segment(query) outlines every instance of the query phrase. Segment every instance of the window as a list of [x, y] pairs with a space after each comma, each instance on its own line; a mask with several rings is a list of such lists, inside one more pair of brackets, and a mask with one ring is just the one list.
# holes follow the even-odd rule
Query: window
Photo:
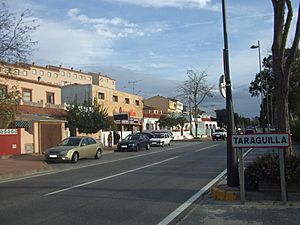
[[83, 80], [86, 80], [86, 78], [87, 77], [83, 76]]
[[71, 77], [71, 73], [69, 73], [66, 75], [70, 78]]
[[54, 104], [54, 93], [50, 92], [47, 92], [46, 96], [47, 98], [47, 103]]
[[118, 96], [113, 95], [113, 100], [114, 102], [118, 102]]
[[5, 85], [1, 85], [0, 83], [0, 99], [4, 99], [7, 92], [7, 86]]
[[108, 79], [106, 79], [106, 83], [108, 83]]
[[49, 77], [51, 77], [51, 72], [48, 72], [47, 75]]
[[37, 73], [36, 69], [33, 69], [32, 72], [33, 75], [36, 75]]
[[65, 76], [65, 72], [63, 70], [61, 73], [61, 76]]
[[77, 74], [74, 74], [74, 78], [77, 79]]
[[91, 138], [87, 138], [87, 139], [90, 145], [91, 144], [96, 144], [97, 142], [93, 139]]
[[32, 90], [30, 89], [24, 89], [26, 88], [22, 89], [22, 98], [24, 102], [32, 102]]
[[26, 76], [27, 76], [27, 71], [23, 71], [23, 75]]
[[130, 102], [129, 98], [125, 98], [125, 102], [126, 104], [130, 104]]
[[58, 74], [56, 72], [54, 75], [55, 78], [58, 78]]
[[140, 101], [138, 100], [135, 101], [136, 106], [139, 106], [140, 105]]
[[19, 75], [19, 70], [17, 69], [15, 69], [15, 74], [18, 75]]
[[98, 99], [100, 99], [104, 100], [104, 93], [100, 92], [98, 94]]
[[43, 76], [44, 76], [44, 71], [40, 71], [40, 75]]
[[91, 77], [86, 78], [90, 81], [91, 81]]

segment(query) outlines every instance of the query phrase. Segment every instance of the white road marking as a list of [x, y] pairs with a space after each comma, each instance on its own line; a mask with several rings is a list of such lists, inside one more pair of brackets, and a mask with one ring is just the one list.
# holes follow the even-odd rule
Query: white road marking
[[84, 186], [98, 182], [109, 179], [120, 176], [130, 173], [147, 168], [160, 164], [173, 160], [177, 158], [179, 158], [179, 156], [175, 156], [175, 157], [170, 158], [154, 163], [150, 164], [140, 167], [130, 170], [120, 173], [116, 174], [106, 177], [102, 178], [87, 182], [66, 188], [46, 194], [43, 196], [48, 196], [63, 192], [74, 189], [80, 187]]
[[208, 190], [216, 183], [217, 183], [220, 178], [224, 176], [227, 172], [227, 170], [224, 170], [224, 171], [211, 181], [199, 191], [191, 197], [189, 199], [176, 209], [164, 219], [159, 223], [156, 225], [166, 225], [170, 223], [172, 221], [186, 209], [192, 204]]
[[[227, 169], [226, 169], [222, 172], [215, 178], [211, 181], [205, 186], [190, 198], [180, 206], [176, 209], [164, 219], [159, 223], [156, 225], [167, 225], [172, 221], [185, 210], [192, 204], [208, 190], [216, 183], [227, 173]], [[245, 157], [249, 152], [253, 150], [253, 148], [250, 148], [248, 151], [243, 154], [243, 157]], [[205, 149], [201, 149], [197, 151], [200, 151]], [[214, 146], [209, 146], [212, 147]]]
[[198, 145], [199, 143], [195, 144], [191, 144], [184, 146], [178, 146], [171, 148], [169, 148], [153, 152], [132, 156], [127, 157], [119, 159], [96, 163], [90, 164], [89, 165], [79, 166], [75, 168], [71, 168], [63, 169], [58, 171], [54, 171], [46, 172], [43, 171], [39, 173], [34, 175], [17, 178], [12, 179], [8, 180], [0, 181], [0, 184], [23, 180], [33, 178], [39, 177], [47, 175], [56, 174], [68, 171], [80, 169], [94, 166], [106, 164], [130, 159], [137, 158], [154, 154], [157, 154], [163, 152], [169, 151], [183, 147], [187, 147], [195, 145]]
[[195, 152], [199, 152], [207, 149], [215, 147], [220, 145], [221, 144], [217, 144], [210, 146], [206, 147], [196, 150], [195, 151]]

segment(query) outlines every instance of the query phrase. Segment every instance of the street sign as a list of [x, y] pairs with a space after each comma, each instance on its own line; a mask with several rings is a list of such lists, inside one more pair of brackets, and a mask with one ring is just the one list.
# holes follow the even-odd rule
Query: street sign
[[129, 120], [129, 114], [127, 113], [118, 113], [113, 115], [114, 120]]
[[235, 148], [282, 148], [289, 147], [290, 145], [290, 134], [288, 133], [256, 133], [258, 134], [252, 134], [250, 135], [246, 134], [242, 134], [238, 135], [236, 134], [232, 135], [232, 146]]
[[219, 79], [219, 90], [222, 97], [226, 98], [226, 85], [225, 76], [223, 75], [221, 75]]

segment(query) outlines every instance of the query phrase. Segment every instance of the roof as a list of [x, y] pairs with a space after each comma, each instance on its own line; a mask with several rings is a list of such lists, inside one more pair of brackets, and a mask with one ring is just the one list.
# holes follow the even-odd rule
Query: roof
[[65, 117], [67, 116], [67, 112], [63, 109], [49, 108], [36, 107], [24, 105], [20, 105], [19, 108], [20, 113], [23, 114], [41, 115], [45, 115], [51, 117]]

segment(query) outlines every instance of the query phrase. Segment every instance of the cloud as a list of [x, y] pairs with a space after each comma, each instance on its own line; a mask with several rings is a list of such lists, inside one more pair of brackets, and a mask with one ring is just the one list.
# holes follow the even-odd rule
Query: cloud
[[153, 63], [148, 66], [155, 69], [159, 69], [168, 68], [172, 67], [172, 65], [164, 63]]
[[68, 11], [67, 15], [73, 20], [78, 22], [82, 25], [86, 25], [86, 28], [93, 28], [98, 35], [101, 35], [108, 38], [115, 39], [127, 37], [140, 37], [145, 35], [145, 33], [144, 32], [140, 30], [138, 25], [133, 23], [129, 23], [128, 21], [118, 17], [115, 17], [111, 19], [105, 18], [91, 18], [84, 14], [79, 13], [82, 12], [77, 8], [73, 8]]
[[209, 10], [216, 11], [220, 9], [220, 6], [217, 4], [213, 4], [212, 5], [211, 0], [163, 0], [105, 0], [112, 3], [115, 2], [125, 4], [130, 4], [137, 5], [143, 7], [149, 7], [160, 8], [169, 7], [178, 8], [201, 9], [205, 9]]

